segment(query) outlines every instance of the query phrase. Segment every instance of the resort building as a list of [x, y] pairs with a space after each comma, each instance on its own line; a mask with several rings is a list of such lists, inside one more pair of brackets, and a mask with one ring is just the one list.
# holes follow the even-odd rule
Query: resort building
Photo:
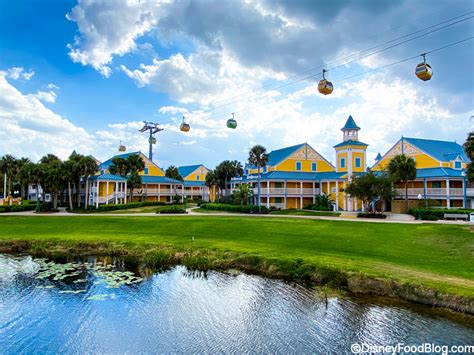
[[[343, 134], [342, 141], [334, 146], [335, 152], [335, 166], [309, 145], [305, 143], [272, 151], [269, 155], [267, 166], [261, 169], [260, 202], [268, 208], [272, 207], [284, 209], [293, 208], [299, 209], [314, 203], [316, 194], [326, 194], [332, 199], [334, 210], [357, 211], [364, 209], [362, 204], [343, 191], [354, 176], [366, 172], [367, 167], [366, 151], [368, 144], [361, 142], [358, 137], [359, 128], [350, 115], [342, 129]], [[414, 158], [417, 165], [417, 175], [415, 180], [409, 182], [408, 197], [412, 206], [437, 202], [436, 205], [449, 208], [474, 206], [474, 189], [467, 188], [465, 173], [468, 160], [461, 145], [453, 142], [402, 137], [385, 155], [378, 154], [376, 162], [370, 169], [379, 172], [386, 167], [391, 158], [402, 153]], [[258, 203], [258, 171], [256, 166], [246, 166], [244, 177], [232, 179], [231, 190], [241, 183], [250, 183], [253, 188], [253, 203]], [[405, 191], [400, 184], [396, 188], [397, 195], [394, 201], [387, 201], [386, 209], [398, 212], [402, 210], [401, 200], [405, 199]]]
[[[342, 140], [334, 146], [334, 163], [322, 156], [314, 147], [307, 143], [303, 143], [270, 152], [267, 165], [260, 169], [260, 195], [258, 189], [258, 170], [256, 166], [246, 166], [242, 177], [232, 179], [227, 191], [223, 191], [223, 195], [227, 196], [240, 184], [247, 183], [252, 186], [252, 203], [258, 204], [258, 197], [262, 206], [284, 209], [300, 209], [314, 203], [318, 195], [327, 194], [332, 202], [334, 210], [345, 211], [360, 211], [364, 208], [360, 202], [343, 191], [354, 177], [367, 171], [367, 144], [359, 140], [360, 128], [350, 115], [342, 129]], [[474, 188], [467, 185], [465, 171], [469, 161], [461, 145], [455, 142], [402, 137], [384, 154], [378, 154], [375, 163], [369, 168], [374, 171], [383, 171], [393, 157], [402, 153], [414, 158], [417, 166], [416, 179], [408, 183], [409, 206], [425, 205], [451, 208], [474, 207]], [[90, 177], [81, 187], [81, 194], [90, 205], [126, 203], [129, 198], [127, 179], [121, 176], [111, 174], [109, 169], [115, 157], [126, 158], [133, 154], [139, 154], [145, 163], [145, 168], [139, 172], [142, 180], [142, 186], [133, 190], [133, 201], [159, 201], [167, 203], [172, 202], [177, 194], [182, 199], [211, 201], [215, 200], [215, 189], [209, 189], [205, 182], [209, 169], [202, 164], [183, 166], [177, 168], [183, 181], [167, 178], [164, 170], [152, 161], [144, 154], [138, 151], [117, 155], [99, 164], [99, 173]], [[393, 201], [386, 201], [385, 208], [396, 212], [403, 211], [404, 207], [405, 190], [402, 184], [395, 185], [397, 195]], [[31, 185], [28, 194], [31, 199], [36, 197], [36, 186]]]

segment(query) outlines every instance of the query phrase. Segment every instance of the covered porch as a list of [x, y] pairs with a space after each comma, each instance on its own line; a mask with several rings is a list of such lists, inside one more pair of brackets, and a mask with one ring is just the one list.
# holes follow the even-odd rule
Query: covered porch
[[101, 204], [122, 204], [127, 203], [127, 179], [118, 175], [106, 174], [90, 176], [87, 182], [86, 190], [88, 195], [86, 208], [88, 205], [97, 207]]

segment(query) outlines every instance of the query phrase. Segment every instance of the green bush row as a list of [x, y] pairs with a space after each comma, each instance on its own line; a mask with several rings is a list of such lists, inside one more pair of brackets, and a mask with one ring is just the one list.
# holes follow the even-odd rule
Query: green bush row
[[464, 209], [433, 209], [417, 208], [413, 208], [409, 210], [409, 214], [413, 215], [416, 219], [420, 218], [423, 220], [435, 220], [444, 219], [444, 214], [468, 214], [474, 211], [474, 210]]
[[[211, 203], [200, 204], [200, 208], [211, 210], [216, 210], [232, 212], [249, 213], [259, 213], [259, 207], [256, 205], [233, 205], [229, 204]], [[264, 206], [261, 206], [261, 213], [268, 213], [268, 209]]]
[[163, 208], [156, 212], [158, 214], [182, 214], [186, 213], [186, 210], [178, 206], [171, 206]]
[[0, 206], [0, 213], [13, 212], [18, 212], [35, 210], [36, 206], [37, 205], [31, 204], [24, 204], [20, 205], [2, 206]]
[[[124, 204], [114, 204], [104, 205], [106, 204], [100, 205], [96, 209], [95, 206], [91, 206], [86, 210], [82, 207], [80, 208], [74, 207], [73, 212], [77, 213], [90, 212], [103, 212], [119, 210], [136, 208], [150, 206], [157, 206], [168, 205], [164, 202], [150, 202], [144, 201], [146, 202], [132, 202]], [[69, 208], [66, 209], [69, 211]]]

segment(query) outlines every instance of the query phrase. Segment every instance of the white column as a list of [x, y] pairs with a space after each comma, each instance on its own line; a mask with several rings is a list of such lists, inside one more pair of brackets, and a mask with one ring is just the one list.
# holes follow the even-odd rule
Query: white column
[[447, 208], [450, 209], [450, 198], [449, 183], [449, 179], [446, 179], [446, 196], [447, 204]]
[[313, 201], [313, 205], [315, 202], [315, 183], [313, 180], [313, 187], [312, 185], [313, 191], [312, 189]]
[[108, 205], [108, 194], [109, 196], [108, 191], [109, 191], [108, 189], [109, 183], [110, 182], [106, 181], [106, 205]]
[[339, 209], [338, 200], [339, 194], [338, 181], [336, 180], [335, 184], [336, 188], [335, 199], [336, 211], [340, 210]]
[[266, 207], [269, 208], [270, 208], [270, 182], [271, 181], [267, 180], [266, 185]]
[[99, 204], [99, 194], [100, 190], [99, 189], [100, 185], [100, 181], [98, 180], [96, 180], [96, 208], [98, 208]]
[[117, 195], [118, 191], [118, 184], [119, 183], [115, 182], [115, 186], [114, 193], [115, 200], [114, 201], [116, 205], [118, 201]]
[[285, 179], [284, 184], [284, 209], [287, 209], [287, 182]]
[[125, 181], [124, 186], [124, 202], [126, 205], [127, 201], [127, 181]]
[[300, 181], [300, 203], [299, 208], [302, 209], [303, 209], [303, 183], [304, 182]]
[[161, 189], [160, 186], [162, 185], [158, 184], [157, 187], [158, 185], [158, 201], [160, 201], [161, 192], [160, 189]]

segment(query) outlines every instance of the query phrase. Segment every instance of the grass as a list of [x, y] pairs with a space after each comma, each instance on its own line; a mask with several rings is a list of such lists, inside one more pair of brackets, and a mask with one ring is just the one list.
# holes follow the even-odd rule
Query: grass
[[[193, 259], [186, 259], [190, 267], [238, 267], [270, 275], [283, 276], [297, 280], [304, 279], [317, 269], [322, 283], [324, 277], [338, 277], [342, 274], [386, 280], [411, 287], [424, 287], [446, 294], [474, 299], [474, 230], [470, 226], [454, 225], [378, 223], [235, 216], [128, 217], [95, 215], [70, 217], [34, 217], [8, 216], [0, 217], [0, 247], [14, 241], [25, 241], [33, 244], [29, 251], [40, 250], [52, 251], [55, 247], [69, 247], [78, 251], [82, 246], [100, 243], [113, 246], [114, 250], [121, 250], [131, 255], [146, 255], [164, 259], [163, 251], [171, 250], [178, 255], [195, 255]], [[407, 300], [411, 297], [400, 295]]]
[[277, 215], [296, 215], [315, 216], [322, 216], [339, 217], [341, 213], [336, 212], [324, 211], [303, 210], [288, 209], [284, 210], [271, 211], [270, 214]]

